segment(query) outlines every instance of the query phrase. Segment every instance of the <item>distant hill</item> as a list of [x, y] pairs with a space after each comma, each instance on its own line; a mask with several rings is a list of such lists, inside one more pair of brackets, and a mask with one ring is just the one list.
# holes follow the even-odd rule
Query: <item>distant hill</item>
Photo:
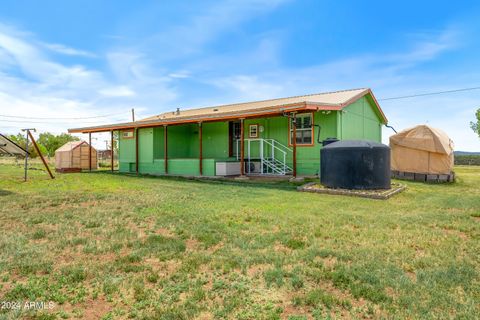
[[480, 156], [480, 152], [476, 152], [460, 151], [454, 151], [454, 155], [457, 156]]

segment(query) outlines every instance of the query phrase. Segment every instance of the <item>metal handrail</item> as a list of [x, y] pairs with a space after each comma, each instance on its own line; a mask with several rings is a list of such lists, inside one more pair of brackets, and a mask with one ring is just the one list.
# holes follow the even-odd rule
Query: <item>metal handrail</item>
[[[244, 142], [246, 142], [247, 150], [247, 156], [248, 166], [250, 169], [251, 159], [251, 142], [259, 142], [259, 148], [261, 167], [261, 174], [264, 174], [264, 164], [268, 165], [267, 166], [267, 174], [269, 173], [268, 170], [270, 167], [271, 173], [286, 174], [291, 168], [286, 164], [287, 156], [287, 152], [293, 152], [290, 148], [275, 140], [276, 139], [270, 139], [257, 138], [253, 139], [244, 139]], [[236, 157], [239, 161], [239, 145], [240, 139], [236, 139]], [[281, 158], [283, 158], [283, 161], [277, 159], [275, 154], [276, 149], [281, 154]], [[267, 150], [270, 149], [270, 157], [265, 157], [265, 150]], [[282, 166], [283, 167], [279, 167], [276, 162], [281, 162]], [[266, 144], [267, 148], [264, 148]]]

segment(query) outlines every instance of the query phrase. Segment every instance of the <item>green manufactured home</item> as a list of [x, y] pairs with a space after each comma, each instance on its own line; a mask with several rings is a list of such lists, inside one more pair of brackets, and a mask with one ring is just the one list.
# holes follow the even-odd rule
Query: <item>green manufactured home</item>
[[346, 139], [365, 139], [381, 142], [382, 125], [386, 124], [387, 120], [370, 89], [348, 90], [284, 98], [195, 109], [177, 110], [133, 122], [93, 127], [70, 129], [71, 133], [88, 133], [90, 137], [96, 132], [119, 132], [119, 171], [158, 175], [207, 176], [263, 175], [273, 175], [312, 176], [319, 174], [320, 158], [320, 151], [323, 141], [329, 138]]

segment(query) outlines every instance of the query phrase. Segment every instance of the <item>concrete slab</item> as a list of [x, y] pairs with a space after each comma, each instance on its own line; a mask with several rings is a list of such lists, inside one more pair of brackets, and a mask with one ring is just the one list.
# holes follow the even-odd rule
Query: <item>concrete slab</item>
[[251, 179], [247, 176], [245, 175], [241, 176], [243, 175], [236, 177], [235, 176], [234, 180], [241, 181], [245, 181]]

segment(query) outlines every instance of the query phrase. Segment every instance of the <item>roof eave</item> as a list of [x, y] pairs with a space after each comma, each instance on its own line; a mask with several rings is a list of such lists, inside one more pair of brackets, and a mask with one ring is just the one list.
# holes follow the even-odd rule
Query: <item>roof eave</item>
[[264, 116], [275, 115], [281, 114], [287, 112], [309, 110], [339, 110], [342, 108], [338, 105], [328, 104], [320, 104], [309, 102], [303, 102], [290, 105], [284, 105], [265, 108], [261, 110], [255, 110], [238, 112], [224, 113], [216, 115], [196, 116], [182, 118], [168, 119], [161, 119], [146, 121], [140, 121], [107, 125], [102, 126], [78, 128], [73, 128], [68, 130], [69, 133], [81, 133], [106, 132], [114, 130], [121, 130], [148, 127], [152, 127], [168, 125], [173, 125], [202, 122], [210, 122], [232, 120], [237, 119], [256, 118]]
[[343, 108], [353, 103], [359, 99], [369, 94], [371, 97], [383, 120], [383, 124], [387, 124], [388, 120], [385, 115], [379, 104], [370, 88], [366, 89], [362, 92], [356, 95], [342, 104], [342, 108]]

